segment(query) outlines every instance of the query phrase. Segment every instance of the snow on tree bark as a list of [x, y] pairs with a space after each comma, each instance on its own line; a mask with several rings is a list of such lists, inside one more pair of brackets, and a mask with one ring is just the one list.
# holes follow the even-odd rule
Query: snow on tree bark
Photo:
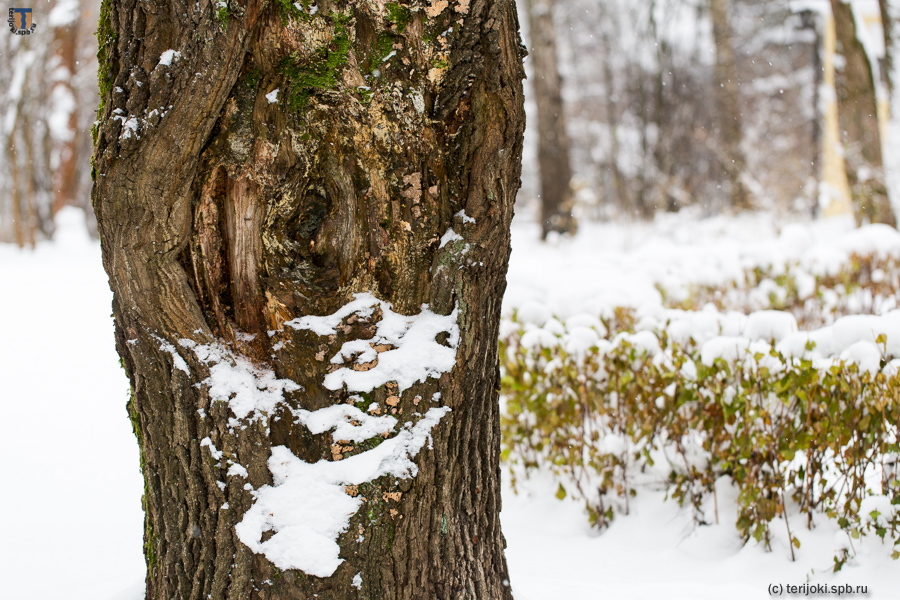
[[[106, 0], [99, 25], [102, 108], [96, 135], [94, 204], [114, 300], [117, 346], [133, 386], [129, 410], [143, 456], [147, 598], [273, 599], [328, 598], [511, 598], [499, 521], [497, 328], [509, 253], [509, 225], [519, 181], [523, 125], [521, 57], [514, 2], [481, 0], [385, 2], [367, 0], [217, 3]], [[321, 531], [313, 509], [332, 515], [343, 506], [344, 512]], [[302, 549], [328, 548], [329, 538], [338, 548], [303, 558]], [[305, 493], [298, 481], [320, 486], [323, 495]], [[291, 488], [309, 512], [293, 510]], [[315, 498], [335, 499], [313, 508]]]

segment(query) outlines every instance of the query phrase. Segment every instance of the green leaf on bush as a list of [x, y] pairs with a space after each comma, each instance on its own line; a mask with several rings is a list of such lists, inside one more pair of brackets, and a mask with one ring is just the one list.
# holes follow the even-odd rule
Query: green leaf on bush
[[565, 489], [562, 485], [563, 484], [559, 484], [558, 489], [555, 495], [556, 499], [562, 500], [566, 498], [567, 494], [566, 490]]

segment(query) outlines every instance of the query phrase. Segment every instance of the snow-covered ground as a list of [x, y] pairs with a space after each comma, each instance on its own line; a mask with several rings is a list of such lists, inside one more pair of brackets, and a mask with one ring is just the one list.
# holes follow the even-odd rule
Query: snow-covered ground
[[100, 261], [99, 247], [80, 229], [80, 215], [65, 212], [58, 241], [27, 253], [0, 244], [0, 481], [0, 597], [19, 600], [105, 599], [142, 576], [141, 478], [138, 466], [138, 452], [124, 408], [129, 388], [114, 347], [109, 288]]
[[[58, 240], [31, 253], [0, 246], [0, 465], [4, 493], [0, 497], [0, 598], [35, 600], [138, 600], [141, 595], [141, 485], [136, 447], [125, 412], [127, 383], [113, 348], [109, 293], [98, 247], [80, 231], [77, 214], [64, 212]], [[828, 592], [818, 597], [839, 596], [832, 586], [868, 586], [866, 598], [900, 599], [900, 561], [891, 561], [879, 543], [871, 540], [859, 547], [858, 557], [837, 574], [830, 573], [835, 531], [824, 525], [813, 531], [795, 531], [801, 542], [796, 562], [791, 562], [784, 535], [775, 539], [771, 553], [754, 544], [742, 546], [733, 524], [734, 511], [727, 486], [720, 489], [720, 524], [693, 528], [690, 511], [664, 499], [662, 493], [644, 489], [632, 503], [630, 516], [618, 517], [602, 536], [590, 529], [578, 503], [554, 499], [555, 485], [539, 478], [525, 482], [521, 495], [505, 491], [503, 519], [513, 586], [518, 600], [595, 599], [758, 599], [769, 595], [769, 585], [825, 584]], [[586, 311], [597, 313], [619, 304], [651, 310], [661, 304], [656, 282], [673, 291], [690, 283], [714, 283], [737, 277], [745, 266], [789, 259], [836, 260], [845, 249], [863, 243], [845, 220], [775, 226], [769, 214], [698, 221], [667, 214], [652, 224], [586, 224], [577, 238], [547, 245], [536, 243], [537, 228], [531, 223], [516, 223], [507, 309], [538, 303], [563, 316]]]
[[[582, 224], [580, 233], [574, 238], [544, 245], [532, 243], [540, 233], [538, 225], [520, 220], [513, 225], [513, 249], [505, 308], [519, 308], [529, 302], [540, 302], [561, 318], [582, 312], [599, 314], [613, 306], [652, 308], [661, 305], [658, 283], [671, 295], [677, 295], [691, 284], [717, 285], [741, 278], [744, 269], [759, 265], [780, 265], [792, 259], [802, 260], [811, 270], [827, 270], [845, 262], [851, 250], [874, 250], [853, 228], [852, 218], [835, 218], [808, 223], [778, 223], [769, 213], [753, 213], [735, 217], [693, 218], [684, 211], [680, 213], [660, 213], [653, 224], [633, 223]], [[899, 250], [900, 239], [895, 230], [893, 240], [879, 240], [879, 246]]]

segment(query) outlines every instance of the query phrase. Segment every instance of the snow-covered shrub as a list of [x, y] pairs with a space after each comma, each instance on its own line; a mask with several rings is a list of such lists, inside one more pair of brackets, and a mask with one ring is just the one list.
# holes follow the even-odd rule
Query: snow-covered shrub
[[[618, 309], [612, 319], [547, 319], [540, 325], [513, 316], [504, 323], [501, 345], [502, 391], [505, 402], [503, 456], [514, 481], [536, 469], [552, 472], [558, 481], [558, 497], [573, 495], [583, 500], [592, 523], [603, 528], [619, 512], [627, 512], [629, 500], [641, 486], [663, 486], [668, 496], [693, 509], [698, 524], [717, 518], [716, 482], [725, 477], [737, 490], [737, 528], [744, 540], [754, 539], [768, 547], [775, 523], [784, 523], [794, 547], [800, 542], [790, 529], [830, 518], [853, 538], [873, 534], [894, 546], [894, 557], [900, 557], [900, 490], [898, 428], [900, 421], [900, 373], [891, 342], [883, 332], [869, 340], [837, 335], [828, 328], [815, 332], [800, 332], [786, 313], [755, 313], [744, 319], [743, 335], [723, 335], [719, 332], [684, 331], [684, 320], [670, 320], [642, 330], [630, 311]], [[842, 549], [835, 555], [835, 569], [840, 568], [849, 555]]]
[[831, 323], [842, 316], [854, 314], [880, 314], [898, 308], [897, 291], [900, 287], [900, 257], [892, 253], [882, 252], [858, 253], [854, 251], [845, 256], [837, 256], [830, 260], [799, 259], [783, 264], [769, 264], [746, 269], [742, 277], [723, 284], [690, 286], [685, 297], [681, 294], [670, 294], [663, 285], [658, 288], [667, 305], [673, 308], [695, 310], [711, 303], [720, 310], [732, 310], [746, 312], [770, 309], [792, 312], [801, 327], [818, 327]]

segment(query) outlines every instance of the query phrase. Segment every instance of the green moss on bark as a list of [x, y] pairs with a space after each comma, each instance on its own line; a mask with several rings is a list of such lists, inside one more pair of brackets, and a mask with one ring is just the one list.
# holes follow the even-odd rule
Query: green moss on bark
[[[139, 413], [137, 409], [135, 395], [132, 388], [126, 407], [127, 413], [135, 436], [138, 442], [139, 450], [139, 461], [141, 472], [145, 474], [144, 481], [144, 489], [141, 500], [142, 508], [146, 514], [149, 495], [148, 484], [146, 474], [146, 458], [143, 447], [144, 441], [144, 435], [141, 424]], [[143, 549], [148, 572], [152, 573], [157, 561], [157, 553], [158, 537], [155, 533], [151, 520], [145, 517]]]
[[148, 572], [152, 575], [157, 561], [156, 549], [155, 548], [158, 541], [157, 537], [155, 534], [152, 524], [149, 519], [145, 519], [145, 528], [143, 550], [144, 550], [145, 560], [148, 568]]
[[219, 0], [215, 6], [216, 13], [216, 17], [223, 29], [226, 29], [227, 27], [230, 15], [230, 6], [226, 0]]
[[261, 79], [261, 75], [259, 69], [254, 67], [249, 70], [246, 75], [242, 81], [243, 87], [248, 90], [252, 90], [255, 91], [258, 87], [260, 83]]
[[[102, 117], [105, 107], [106, 99], [111, 93], [114, 77], [112, 70], [111, 57], [112, 49], [117, 41], [117, 35], [113, 27], [111, 12], [111, 0], [101, 0], [100, 11], [96, 35], [98, 42], [97, 58], [98, 62], [98, 84], [100, 100], [97, 111], [98, 119]], [[92, 137], [95, 147], [98, 141], [98, 129], [95, 125], [92, 129]]]
[[372, 55], [370, 72], [379, 67], [383, 63], [393, 50], [394, 37], [389, 33], [383, 32], [378, 35]]
[[385, 5], [388, 15], [388, 20], [397, 27], [398, 34], [403, 32], [412, 19], [412, 11], [407, 7], [403, 6], [396, 2], [390, 2]]
[[110, 62], [111, 49], [117, 41], [117, 35], [113, 27], [110, 6], [112, 0], [102, 0], [101, 5], [97, 31], [98, 45], [97, 57], [98, 61], [98, 82], [101, 98], [105, 97], [111, 90], [113, 79], [113, 75]]
[[[313, 16], [310, 12], [310, 0], [273, 0], [277, 7], [282, 20], [282, 24], [285, 25], [292, 19], [303, 19], [310, 20]], [[298, 8], [298, 5], [303, 8]]]
[[282, 59], [277, 70], [288, 81], [288, 105], [291, 111], [296, 112], [303, 110], [308, 104], [310, 98], [320, 92], [336, 89], [340, 82], [340, 70], [348, 62], [351, 43], [348, 26], [349, 16], [333, 13], [331, 17], [334, 24], [334, 35], [330, 44], [318, 48], [312, 57], [304, 57], [296, 53], [289, 54]]

